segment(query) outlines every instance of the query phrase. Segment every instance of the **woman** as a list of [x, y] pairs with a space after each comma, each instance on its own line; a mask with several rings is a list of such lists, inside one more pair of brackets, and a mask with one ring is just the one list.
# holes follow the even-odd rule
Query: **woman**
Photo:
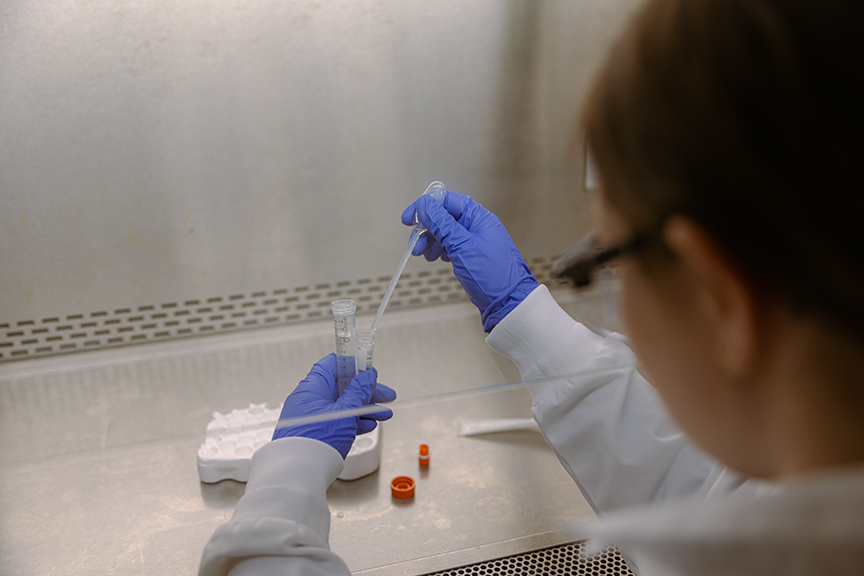
[[[431, 233], [414, 253], [451, 261], [457, 277], [481, 312], [490, 346], [514, 359], [526, 380], [631, 363], [634, 351], [641, 368], [598, 377], [564, 380], [532, 388], [534, 415], [551, 446], [601, 518], [589, 536], [619, 545], [640, 575], [709, 574], [860, 574], [864, 563], [864, 258], [862, 172], [864, 168], [864, 34], [864, 8], [855, 0], [650, 0], [612, 53], [593, 88], [582, 118], [603, 185], [597, 201], [597, 234], [605, 249], [599, 257], [572, 263], [565, 273], [584, 285], [600, 261], [615, 260], [621, 281], [620, 304], [628, 341], [599, 336], [568, 317], [536, 282], [498, 219], [465, 195], [448, 192], [443, 207], [421, 196], [402, 216], [408, 224], [415, 212]], [[349, 445], [359, 422], [341, 419], [338, 433], [292, 427], [256, 454], [247, 493], [230, 523], [216, 531], [203, 557], [201, 573], [257, 574], [288, 566], [302, 574], [348, 572], [327, 546], [325, 489], [340, 470], [339, 449]], [[312, 413], [302, 401], [310, 396], [332, 410], [328, 369], [316, 368], [286, 402], [286, 416]], [[368, 379], [344, 403], [360, 405], [394, 397]], [[268, 510], [268, 492], [282, 497], [282, 510]], [[307, 470], [303, 479], [286, 471], [289, 460]]]

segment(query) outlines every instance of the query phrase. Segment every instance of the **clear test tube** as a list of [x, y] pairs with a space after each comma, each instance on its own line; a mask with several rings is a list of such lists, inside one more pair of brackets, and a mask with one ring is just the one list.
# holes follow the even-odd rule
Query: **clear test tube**
[[373, 362], [374, 332], [370, 330], [359, 330], [357, 333], [357, 346], [358, 350], [357, 357], [357, 364], [356, 368], [358, 373], [372, 368]]
[[337, 357], [337, 381], [340, 396], [350, 383], [352, 378], [357, 374], [355, 357], [357, 357], [355, 316], [356, 306], [355, 301], [350, 299], [332, 301], [332, 309], [334, 320], [336, 353]]

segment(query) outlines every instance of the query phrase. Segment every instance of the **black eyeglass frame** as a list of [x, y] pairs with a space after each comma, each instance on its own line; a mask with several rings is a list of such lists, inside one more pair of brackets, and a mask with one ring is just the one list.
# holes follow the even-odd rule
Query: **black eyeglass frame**
[[566, 263], [561, 270], [553, 271], [553, 275], [560, 279], [568, 279], [576, 289], [581, 289], [591, 285], [594, 272], [600, 267], [624, 255], [637, 253], [643, 249], [646, 243], [645, 236], [638, 234], [634, 234], [629, 239], [594, 254], [580, 257], [570, 263]]

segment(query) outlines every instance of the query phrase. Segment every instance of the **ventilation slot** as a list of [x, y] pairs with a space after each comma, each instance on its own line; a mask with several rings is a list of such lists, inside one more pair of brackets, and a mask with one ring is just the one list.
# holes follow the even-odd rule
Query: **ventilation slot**
[[524, 575], [539, 576], [565, 575], [574, 576], [634, 576], [616, 547], [610, 547], [590, 556], [585, 555], [585, 542], [577, 542], [475, 564], [427, 574], [423, 576], [492, 576], [507, 575], [520, 576]]
[[[389, 282], [390, 277], [376, 277], [237, 294], [100, 311], [0, 323], [0, 362], [65, 353], [262, 327], [297, 323], [329, 317], [331, 301], [348, 297], [357, 301], [357, 313], [375, 313]], [[388, 306], [388, 310], [410, 308], [469, 301], [449, 265], [437, 264], [415, 273], [404, 273]], [[554, 262], [554, 258], [536, 258], [527, 262], [539, 281], [553, 287], [559, 285], [549, 279], [549, 272]]]

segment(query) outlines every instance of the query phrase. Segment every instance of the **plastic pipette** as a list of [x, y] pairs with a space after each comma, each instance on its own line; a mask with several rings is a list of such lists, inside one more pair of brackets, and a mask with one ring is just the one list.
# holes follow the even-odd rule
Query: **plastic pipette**
[[457, 436], [468, 436], [500, 432], [520, 430], [529, 430], [538, 428], [537, 422], [532, 418], [494, 418], [490, 419], [468, 419], [459, 421]]
[[[386, 290], [371, 327], [373, 337], [376, 330], [397, 283], [420, 236], [426, 229], [424, 225], [420, 223], [415, 211], [414, 220], [414, 225], [409, 238], [408, 246]], [[437, 181], [430, 183], [423, 195], [431, 195], [434, 199], [443, 204], [446, 188], [443, 183]]]

